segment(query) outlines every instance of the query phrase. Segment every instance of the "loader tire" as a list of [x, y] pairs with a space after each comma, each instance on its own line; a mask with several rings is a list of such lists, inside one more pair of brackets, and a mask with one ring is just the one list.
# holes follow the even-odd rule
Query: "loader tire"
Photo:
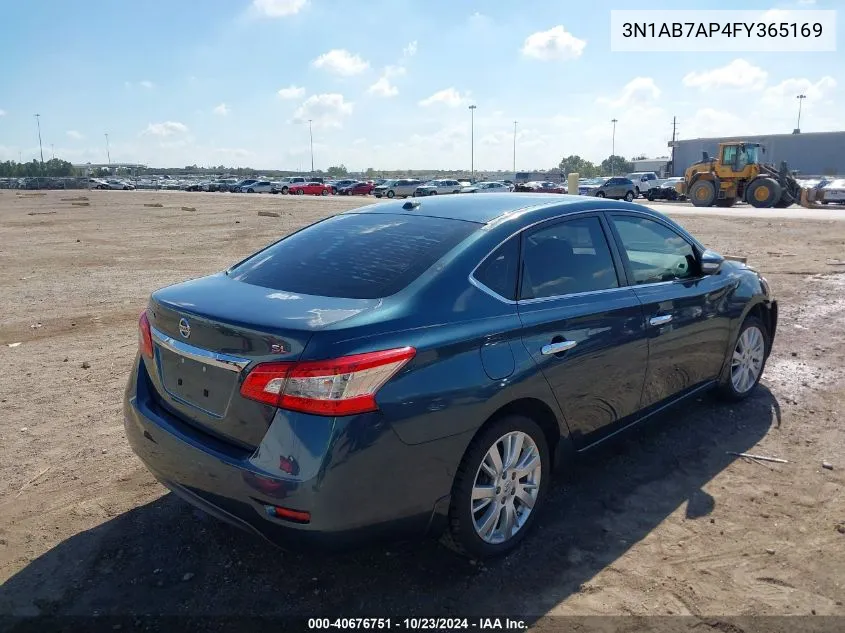
[[778, 201], [774, 206], [777, 208], [787, 208], [796, 202], [795, 201], [794, 197], [788, 192], [784, 190], [781, 195], [780, 199]]
[[746, 191], [746, 201], [756, 208], [769, 208], [775, 206], [776, 202], [780, 200], [782, 192], [781, 187], [778, 182], [771, 178], [757, 178], [749, 185]]
[[711, 207], [716, 199], [716, 191], [712, 182], [708, 180], [699, 180], [692, 185], [689, 191], [689, 197], [695, 207]]

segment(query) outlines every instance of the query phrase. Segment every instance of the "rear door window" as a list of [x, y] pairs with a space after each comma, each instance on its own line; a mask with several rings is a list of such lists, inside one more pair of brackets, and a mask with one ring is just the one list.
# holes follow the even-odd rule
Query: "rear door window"
[[616, 288], [619, 284], [611, 252], [600, 221], [597, 217], [585, 217], [557, 223], [526, 235], [523, 241], [522, 299], [532, 299], [554, 297], [571, 294]]
[[230, 270], [230, 276], [235, 280], [275, 290], [322, 296], [361, 299], [382, 298], [399, 292], [416, 279], [455, 246], [479, 228], [479, 224], [458, 220], [419, 216], [378, 214], [342, 214], [314, 224], [264, 249]]

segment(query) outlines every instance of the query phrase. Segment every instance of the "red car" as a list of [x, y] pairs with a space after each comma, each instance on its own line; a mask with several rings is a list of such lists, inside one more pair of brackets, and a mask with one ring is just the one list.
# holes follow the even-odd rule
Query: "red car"
[[315, 182], [310, 182], [306, 183], [290, 184], [289, 193], [293, 195], [303, 195], [307, 194], [312, 195], [319, 195], [326, 196], [332, 194], [332, 187], [323, 183]]
[[370, 195], [375, 187], [373, 183], [365, 182], [358, 182], [338, 190], [341, 195]]

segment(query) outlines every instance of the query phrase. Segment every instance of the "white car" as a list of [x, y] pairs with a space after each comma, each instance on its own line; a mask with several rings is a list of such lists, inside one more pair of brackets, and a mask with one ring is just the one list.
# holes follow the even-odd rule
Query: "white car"
[[129, 183], [115, 179], [109, 179], [105, 181], [108, 189], [117, 190], [134, 190], [135, 186]]
[[269, 181], [260, 181], [241, 187], [241, 192], [246, 193], [272, 193], [274, 188], [273, 184]]
[[510, 187], [503, 182], [489, 181], [487, 182], [480, 182], [473, 185], [463, 187], [460, 193], [499, 193], [512, 191]]
[[835, 204], [845, 204], [845, 179], [835, 179], [820, 186], [824, 194], [822, 200], [824, 204], [832, 203]]
[[636, 196], [642, 195], [646, 196], [649, 190], [660, 186], [659, 178], [655, 172], [634, 172], [627, 175], [626, 177], [634, 183]]
[[413, 194], [415, 197], [432, 195], [460, 193], [462, 188], [460, 184], [457, 180], [445, 179], [433, 180], [417, 187]]

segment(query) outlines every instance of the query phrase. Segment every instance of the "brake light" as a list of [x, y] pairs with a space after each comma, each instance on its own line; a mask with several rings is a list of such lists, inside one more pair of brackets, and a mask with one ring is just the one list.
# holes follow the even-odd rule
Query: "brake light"
[[376, 392], [409, 361], [414, 357], [416, 351], [412, 346], [348, 356], [330, 360], [292, 363], [265, 363], [257, 365], [247, 376], [241, 388], [241, 396], [285, 409], [327, 416], [348, 415], [378, 410], [375, 398]]
[[153, 357], [153, 350], [150, 325], [146, 309], [140, 314], [139, 321], [139, 348], [142, 355], [150, 359]]

